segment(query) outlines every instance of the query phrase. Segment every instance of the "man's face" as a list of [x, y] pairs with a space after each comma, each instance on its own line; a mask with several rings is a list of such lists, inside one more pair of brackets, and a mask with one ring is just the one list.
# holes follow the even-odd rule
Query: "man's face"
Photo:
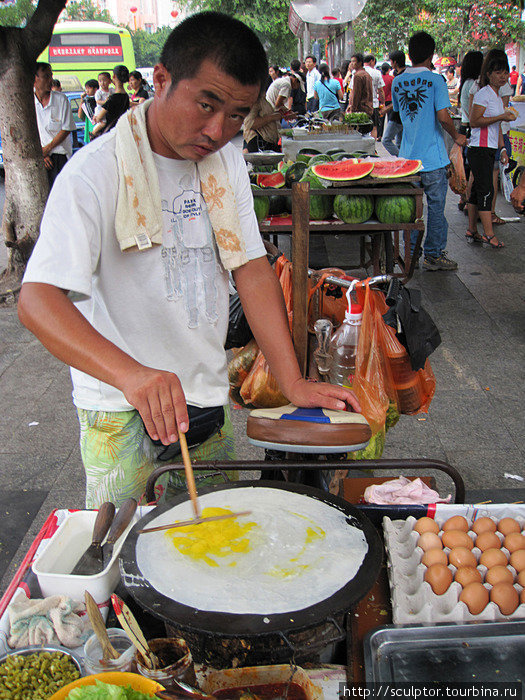
[[46, 68], [44, 69], [39, 69], [35, 77], [34, 86], [35, 91], [40, 94], [47, 93], [51, 93], [52, 83], [52, 72], [51, 68]]
[[352, 70], [356, 70], [358, 69], [360, 64], [358, 62], [356, 58], [357, 57], [352, 57], [351, 62], [350, 60], [349, 68]]
[[153, 77], [155, 89], [155, 99], [147, 114], [148, 134], [153, 151], [165, 157], [198, 162], [211, 153], [220, 149], [238, 133], [244, 119], [258, 98], [260, 85], [244, 85], [218, 68], [212, 60], [204, 59], [199, 70], [193, 78], [181, 80], [170, 93], [171, 78], [167, 69], [161, 63], [155, 66]]
[[305, 60], [305, 64], [308, 71], [311, 71], [315, 66], [315, 64], [312, 58], [308, 58]]
[[91, 86], [85, 86], [85, 89], [86, 95], [91, 97], [94, 96], [95, 92], [96, 92], [96, 88]]

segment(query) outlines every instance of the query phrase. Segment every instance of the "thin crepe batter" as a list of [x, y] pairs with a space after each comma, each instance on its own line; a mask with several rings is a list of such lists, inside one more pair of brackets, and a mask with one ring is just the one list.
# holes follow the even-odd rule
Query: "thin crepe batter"
[[[203, 610], [234, 613], [271, 614], [300, 610], [330, 597], [356, 575], [368, 549], [363, 531], [346, 523], [346, 514], [314, 498], [279, 489], [248, 487], [212, 492], [199, 498], [202, 509], [251, 510], [251, 515], [232, 520], [218, 521], [206, 532], [203, 525], [139, 535], [136, 546], [137, 563], [143, 575], [155, 589], [164, 595], [186, 605]], [[152, 527], [192, 518], [191, 504], [187, 501], [174, 507], [147, 524]]]

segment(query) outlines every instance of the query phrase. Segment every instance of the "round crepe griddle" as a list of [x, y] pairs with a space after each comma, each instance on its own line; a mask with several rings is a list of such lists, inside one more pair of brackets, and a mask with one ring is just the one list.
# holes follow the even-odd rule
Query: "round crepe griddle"
[[324, 622], [329, 617], [338, 612], [347, 610], [365, 596], [377, 579], [382, 561], [382, 543], [374, 526], [360, 510], [340, 498], [305, 485], [286, 482], [264, 481], [240, 481], [202, 488], [200, 494], [235, 488], [261, 487], [282, 489], [314, 498], [344, 513], [348, 524], [362, 531], [368, 545], [368, 550], [356, 575], [334, 594], [324, 600], [300, 610], [274, 614], [240, 614], [200, 610], [180, 603], [156, 590], [144, 576], [137, 564], [136, 551], [139, 530], [146, 528], [151, 521], [180, 503], [189, 500], [186, 493], [179, 495], [168, 503], [154, 509], [138, 522], [129, 533], [120, 553], [120, 570], [123, 583], [140, 606], [166, 622], [181, 627], [217, 635], [234, 636], [256, 635], [308, 627]]

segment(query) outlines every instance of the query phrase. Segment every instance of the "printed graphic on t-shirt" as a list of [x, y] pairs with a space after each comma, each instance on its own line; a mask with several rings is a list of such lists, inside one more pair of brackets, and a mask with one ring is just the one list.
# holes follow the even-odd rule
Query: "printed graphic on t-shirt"
[[188, 328], [195, 328], [199, 326], [204, 317], [209, 324], [215, 324], [218, 320], [217, 297], [218, 293], [215, 281], [216, 267], [217, 262], [213, 242], [213, 232], [202, 195], [196, 188], [193, 180], [189, 175], [180, 180], [180, 193], [173, 198], [171, 206], [166, 200], [161, 201], [164, 218], [164, 233], [161, 253], [163, 262], [166, 297], [170, 302], [182, 298], [186, 309]]
[[424, 77], [416, 76], [409, 77], [401, 81], [394, 87], [394, 91], [397, 95], [401, 109], [412, 122], [416, 118], [419, 111], [430, 95], [430, 91], [432, 88], [432, 82]]

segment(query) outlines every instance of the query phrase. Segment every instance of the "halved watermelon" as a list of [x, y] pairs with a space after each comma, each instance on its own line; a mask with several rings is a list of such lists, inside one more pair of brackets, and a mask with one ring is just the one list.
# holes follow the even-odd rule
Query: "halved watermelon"
[[354, 160], [343, 160], [343, 161], [319, 164], [312, 167], [312, 171], [317, 177], [335, 182], [356, 180], [364, 177], [370, 174], [374, 167], [374, 163], [364, 162], [358, 162]]
[[421, 160], [412, 160], [399, 159], [391, 161], [378, 161], [373, 164], [373, 170], [371, 174], [372, 177], [382, 179], [399, 178], [411, 175], [416, 173], [421, 169], [422, 165]]
[[269, 174], [263, 173], [258, 173], [256, 179], [256, 183], [259, 187], [268, 188], [279, 188], [283, 187], [285, 183], [285, 179], [284, 175], [280, 172], [274, 172]]

